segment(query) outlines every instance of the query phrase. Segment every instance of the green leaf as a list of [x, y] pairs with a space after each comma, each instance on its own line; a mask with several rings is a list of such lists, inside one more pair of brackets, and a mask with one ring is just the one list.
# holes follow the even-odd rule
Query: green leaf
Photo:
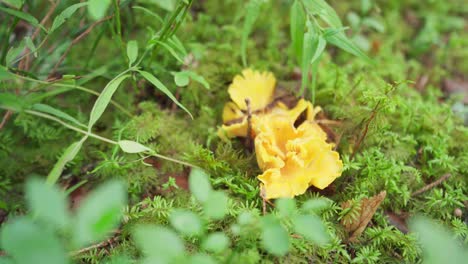
[[127, 196], [125, 185], [122, 182], [115, 180], [104, 183], [92, 192], [81, 202], [80, 206], [77, 210], [75, 218], [74, 233], [74, 238], [77, 246], [81, 246], [104, 239], [113, 229], [117, 227], [123, 214], [123, 209], [126, 204]]
[[134, 40], [132, 40], [127, 43], [127, 54], [129, 61], [129, 63], [130, 65], [134, 63], [136, 60], [138, 56], [138, 42]]
[[147, 258], [149, 263], [168, 263], [175, 258], [181, 255], [183, 255], [185, 250], [183, 242], [177, 235], [175, 232], [167, 228], [163, 227], [147, 225], [138, 225], [132, 233], [133, 238], [137, 246]]
[[25, 37], [24, 39], [26, 47], [28, 47], [28, 49], [32, 52], [35, 57], [37, 57], [37, 53], [36, 48], [31, 38], [28, 36], [29, 37]]
[[215, 233], [209, 234], [205, 239], [202, 244], [202, 248], [205, 250], [215, 253], [219, 253], [225, 250], [229, 247], [230, 242], [229, 238], [223, 233], [221, 232], [217, 232]]
[[105, 87], [102, 92], [96, 100], [96, 101], [91, 111], [88, 127], [89, 132], [93, 126], [102, 115], [109, 104], [113, 95], [122, 82], [130, 75], [122, 75], [116, 77], [109, 82]]
[[311, 59], [310, 64], [318, 63], [319, 61], [320, 56], [322, 55], [324, 51], [326, 46], [326, 42], [325, 38], [321, 35], [318, 35], [317, 46], [313, 55]]
[[182, 87], [187, 86], [189, 83], [189, 75], [184, 71], [180, 72], [172, 72], [172, 73], [174, 76], [174, 80], [177, 86]]
[[22, 111], [27, 105], [25, 101], [21, 99], [20, 98], [20, 97], [12, 93], [0, 93], [0, 108], [4, 109], [8, 109], [13, 111], [18, 112]]
[[123, 151], [127, 153], [139, 153], [149, 151], [151, 151], [151, 149], [137, 142], [128, 140], [121, 140], [117, 142], [119, 146], [122, 150]]
[[296, 211], [296, 203], [294, 199], [290, 198], [280, 198], [282, 199], [277, 199], [275, 203], [276, 204], [276, 208], [282, 216], [287, 217], [293, 216]]
[[0, 11], [2, 11], [6, 13], [16, 17], [25, 21], [29, 23], [35, 27], [38, 27], [44, 31], [47, 32], [47, 31], [39, 22], [36, 18], [31, 15], [27, 13], [9, 8], [0, 7]]
[[203, 76], [199, 75], [196, 73], [191, 71], [187, 71], [191, 79], [203, 85], [206, 89], [210, 89], [210, 87], [209, 83], [205, 80]]
[[315, 199], [311, 199], [307, 201], [301, 206], [301, 210], [305, 213], [317, 213], [324, 209], [329, 208], [331, 204], [331, 202], [329, 199], [325, 198], [317, 198]]
[[150, 0], [150, 2], [155, 4], [164, 9], [171, 12], [174, 10], [176, 2], [175, 0]]
[[[8, 70], [8, 69], [1, 65], [0, 66], [0, 81], [13, 79], [14, 78], [14, 74], [11, 74]], [[2, 95], [1, 93], [0, 96]]]
[[63, 244], [50, 229], [39, 226], [30, 219], [25, 217], [21, 217], [12, 220], [3, 225], [0, 235], [0, 245], [11, 257], [15, 263], [28, 264], [38, 263], [57, 264], [62, 264], [69, 263]]
[[133, 6], [132, 8], [137, 10], [141, 10], [146, 13], [157, 19], [159, 22], [163, 23], [163, 19], [156, 13], [146, 8], [139, 6]]
[[210, 194], [213, 190], [211, 184], [209, 180], [209, 176], [202, 170], [198, 168], [193, 168], [191, 171], [189, 178], [189, 188], [193, 196], [199, 201], [203, 203], [207, 201]]
[[26, 200], [29, 208], [35, 217], [44, 223], [54, 227], [65, 228], [68, 224], [70, 219], [68, 209], [67, 200], [64, 192], [59, 189], [56, 185], [47, 184], [45, 181], [34, 178], [26, 182]]
[[227, 214], [228, 210], [228, 199], [227, 195], [223, 192], [219, 191], [213, 191], [209, 194], [208, 198], [203, 204], [204, 213], [210, 218], [215, 220], [219, 220], [221, 219]]
[[318, 44], [318, 36], [316, 32], [312, 31], [312, 28], [308, 28], [310, 29], [304, 34], [303, 43], [303, 47], [301, 67], [302, 78], [301, 85], [301, 94], [303, 94], [307, 83], [309, 78], [309, 73], [311, 65], [310, 63], [315, 52]]
[[219, 263], [211, 256], [206, 254], [200, 253], [198, 253], [190, 257], [187, 263], [190, 264], [214, 264]]
[[22, 51], [25, 49], [26, 45], [26, 39], [24, 38], [18, 45], [17, 47], [12, 47], [9, 49], [5, 59], [6, 59], [6, 65], [12, 67], [14, 66], [14, 63], [17, 58], [21, 56]]
[[111, 0], [89, 0], [88, 3], [88, 13], [92, 19], [97, 20], [98, 20], [104, 17], [111, 3]]
[[288, 232], [284, 228], [277, 219], [270, 215], [262, 218], [262, 228], [261, 241], [263, 248], [273, 255], [278, 256], [284, 256], [289, 250], [290, 245]]
[[49, 32], [50, 33], [54, 32], [57, 29], [63, 24], [71, 17], [72, 17], [75, 12], [80, 8], [84, 6], [88, 5], [88, 2], [82, 2], [84, 3], [80, 3], [74, 4], [70, 6], [63, 10], [60, 14], [55, 17]]
[[177, 60], [181, 63], [184, 64], [184, 61], [174, 49], [168, 44], [164, 42], [158, 40], [154, 40], [149, 43], [158, 43], [163, 46], [166, 50], [168, 50], [171, 55]]
[[158, 79], [150, 73], [145, 71], [138, 71], [142, 76], [150, 82], [157, 88], [162, 92], [168, 96], [173, 102], [189, 114], [192, 119], [193, 119], [193, 117], [191, 113], [179, 102], [165, 85]]
[[49, 184], [54, 184], [58, 179], [61, 175], [67, 163], [73, 160], [78, 153], [81, 148], [83, 143], [87, 138], [87, 136], [85, 136], [79, 141], [73, 143], [67, 148], [54, 166], [50, 173], [48, 175], [46, 181]]
[[300, 63], [302, 58], [302, 54], [303, 40], [305, 28], [306, 18], [304, 10], [302, 6], [298, 0], [295, 0], [291, 7], [290, 14], [290, 30], [292, 45], [297, 61]]
[[47, 113], [71, 122], [78, 125], [86, 128], [87, 126], [80, 122], [76, 119], [68, 114], [58, 109], [52, 107], [48, 105], [42, 104], [35, 104], [32, 106], [32, 110], [41, 111], [39, 112]]
[[4, 0], [2, 1], [9, 5], [10, 5], [18, 9], [21, 7], [24, 2], [24, 0]]
[[202, 223], [200, 219], [197, 215], [190, 211], [184, 210], [175, 210], [169, 215], [169, 220], [172, 226], [179, 232], [185, 235], [194, 236], [200, 235], [202, 232]]
[[410, 229], [417, 234], [418, 240], [422, 247], [423, 259], [423, 264], [453, 263], [465, 263], [468, 258], [468, 249], [461, 246], [461, 245], [447, 229], [431, 220], [422, 216], [417, 216], [410, 220]]
[[260, 12], [260, 8], [261, 2], [258, 0], [250, 0], [248, 4], [246, 6], [246, 13], [244, 21], [241, 39], [241, 52], [242, 62], [245, 68], [247, 65], [247, 44], [248, 38], [251, 32], [252, 32], [253, 26]]
[[339, 17], [333, 8], [329, 5], [323, 0], [303, 0], [303, 2], [306, 7], [312, 14], [316, 14], [329, 25], [336, 28], [342, 27], [342, 23]]
[[324, 35], [327, 42], [328, 42], [333, 45], [338, 47], [343, 50], [360, 58], [368, 62], [371, 62], [371, 59], [362, 51], [350, 40], [349, 40], [343, 32], [340, 32], [335, 34], [329, 35]]
[[310, 214], [308, 215], [299, 215], [294, 217], [293, 220], [294, 228], [296, 232], [308, 240], [318, 245], [323, 245], [329, 242], [329, 236], [320, 218], [315, 215]]

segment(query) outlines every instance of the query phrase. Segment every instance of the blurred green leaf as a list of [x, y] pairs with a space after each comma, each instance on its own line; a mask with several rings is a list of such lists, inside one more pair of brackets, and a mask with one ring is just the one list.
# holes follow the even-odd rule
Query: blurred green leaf
[[343, 32], [338, 33], [327, 36], [325, 36], [325, 39], [331, 44], [338, 47], [343, 50], [360, 58], [368, 62], [371, 62], [371, 59], [362, 51], [350, 40], [349, 40]]
[[96, 100], [91, 111], [88, 127], [89, 132], [93, 126], [102, 115], [109, 104], [113, 95], [122, 82], [130, 75], [126, 75], [121, 75], [116, 77], [109, 82], [105, 87], [99, 96]]
[[75, 220], [74, 237], [76, 242], [80, 246], [103, 239], [115, 228], [117, 227], [121, 218], [123, 209], [126, 204], [127, 196], [125, 185], [119, 181], [113, 180], [103, 184], [90, 193], [80, 204], [80, 206], [77, 210]]
[[146, 2], [152, 3], [157, 5], [163, 9], [167, 10], [168, 11], [173, 11], [175, 7], [176, 3], [176, 1], [174, 0], [146, 0]]
[[136, 60], [138, 56], [138, 43], [136, 40], [132, 40], [127, 43], [127, 56], [129, 60], [129, 63], [130, 65], [134, 63]]
[[218, 263], [214, 258], [209, 255], [201, 253], [197, 253], [189, 258], [187, 263], [190, 264], [214, 264]]
[[207, 199], [203, 204], [203, 208], [206, 215], [210, 218], [215, 220], [219, 220], [221, 219], [227, 214], [228, 210], [228, 198], [226, 194], [220, 191], [211, 191]]
[[88, 5], [88, 2], [82, 2], [84, 3], [80, 3], [74, 4], [70, 6], [63, 10], [60, 14], [55, 17], [49, 32], [50, 33], [54, 32], [57, 29], [63, 24], [71, 17], [72, 17], [75, 12], [80, 8], [84, 6]]
[[331, 202], [329, 199], [325, 198], [314, 198], [316, 199], [312, 199], [308, 200], [302, 204], [301, 209], [304, 213], [317, 213], [326, 208], [330, 207], [331, 203]]
[[294, 199], [290, 198], [279, 198], [281, 199], [277, 199], [275, 203], [276, 207], [276, 208], [279, 212], [281, 216], [285, 217], [289, 217], [295, 214], [296, 210], [296, 203]]
[[53, 168], [48, 175], [46, 181], [48, 184], [52, 184], [56, 183], [56, 182], [61, 175], [67, 163], [73, 160], [78, 153], [81, 148], [83, 143], [87, 138], [87, 136], [85, 136], [79, 141], [72, 143], [64, 152], [59, 159], [55, 164]]
[[292, 43], [293, 50], [297, 60], [300, 64], [302, 57], [302, 52], [304, 32], [305, 30], [306, 16], [303, 8], [299, 0], [295, 0], [291, 7], [290, 14], [290, 31]]
[[175, 210], [169, 215], [169, 220], [171, 224], [176, 230], [185, 235], [194, 236], [202, 234], [202, 223], [199, 217], [194, 213], [190, 211], [184, 210]]
[[34, 264], [38, 263], [57, 264], [64, 264], [69, 263], [65, 250], [62, 243], [54, 234], [51, 229], [41, 227], [28, 218], [24, 217], [20, 217], [12, 220], [3, 225], [0, 234], [0, 245], [17, 264]]
[[8, 109], [17, 112], [23, 111], [22, 110], [27, 107], [27, 103], [18, 96], [12, 93], [0, 93], [0, 108], [4, 109]]
[[193, 119], [193, 117], [189, 110], [179, 102], [165, 85], [158, 79], [150, 73], [145, 71], [138, 71], [142, 76], [150, 82], [157, 88], [172, 100], [177, 105], [189, 114], [192, 119]]
[[303, 2], [306, 7], [309, 11], [310, 12], [317, 15], [329, 25], [336, 28], [342, 27], [342, 23], [339, 17], [334, 9], [323, 0], [303, 0]]
[[174, 80], [177, 86], [182, 87], [187, 86], [189, 83], [189, 74], [188, 76], [187, 72], [181, 71], [183, 72], [175, 72], [171, 73], [174, 75]]
[[322, 245], [327, 244], [330, 238], [320, 218], [315, 215], [310, 214], [308, 215], [298, 215], [293, 218], [294, 230], [308, 240], [318, 245]]
[[127, 153], [139, 153], [148, 151], [152, 151], [149, 148], [137, 142], [128, 140], [121, 140], [117, 142], [119, 146], [122, 150], [123, 151]]
[[431, 220], [422, 216], [416, 216], [410, 220], [410, 229], [417, 234], [418, 240], [422, 247], [423, 259], [423, 264], [461, 263], [465, 263], [468, 258], [468, 248], [462, 246], [447, 229]]
[[183, 242], [177, 235], [175, 232], [167, 228], [157, 226], [145, 225], [138, 225], [132, 233], [134, 241], [138, 247], [147, 258], [147, 263], [168, 263], [175, 258], [181, 255], [183, 255], [185, 250]]
[[[8, 70], [8, 69], [1, 65], [0, 66], [0, 81], [13, 79], [14, 78], [14, 74], [11, 74]], [[0, 95], [1, 97], [1, 93]]]
[[246, 8], [245, 15], [242, 33], [241, 38], [241, 52], [242, 62], [245, 68], [247, 65], [247, 44], [248, 38], [251, 32], [252, 32], [253, 26], [259, 14], [260, 10], [261, 1], [259, 0], [251, 0], [247, 3]]
[[36, 18], [29, 14], [21, 11], [15, 10], [10, 8], [0, 7], [0, 11], [2, 11], [8, 14], [16, 17], [25, 21], [29, 23], [35, 27], [38, 27], [44, 31], [47, 32], [47, 31], [39, 22]]
[[70, 219], [66, 197], [63, 191], [59, 189], [56, 185], [51, 185], [42, 180], [34, 178], [27, 181], [26, 186], [26, 199], [28, 206], [34, 217], [42, 221], [42, 223], [47, 224], [53, 227], [65, 228], [68, 224]]
[[229, 247], [230, 242], [229, 238], [223, 233], [221, 232], [217, 232], [215, 233], [209, 234], [205, 239], [202, 244], [202, 248], [205, 250], [215, 253], [217, 253], [221, 252]]
[[2, 1], [18, 9], [21, 7], [24, 2], [24, 0], [4, 0]]
[[310, 63], [313, 56], [316, 50], [318, 43], [318, 38], [317, 33], [313, 31], [313, 30], [310, 26], [309, 29], [305, 34], [304, 32], [303, 43], [302, 59], [301, 66], [301, 72], [302, 76], [301, 87], [301, 94], [304, 94], [304, 91], [309, 79], [309, 73], [311, 65]]
[[88, 12], [91, 18], [95, 20], [98, 20], [104, 17], [111, 3], [111, 0], [89, 0], [88, 3]]
[[189, 188], [192, 194], [198, 201], [202, 202], [202, 203], [207, 201], [209, 196], [212, 192], [212, 188], [211, 184], [209, 180], [209, 176], [202, 170], [198, 168], [193, 168], [191, 171], [189, 178]]
[[289, 240], [289, 234], [277, 219], [270, 215], [262, 218], [262, 226], [261, 243], [265, 250], [272, 254], [276, 256], [284, 256], [289, 250], [290, 243]]

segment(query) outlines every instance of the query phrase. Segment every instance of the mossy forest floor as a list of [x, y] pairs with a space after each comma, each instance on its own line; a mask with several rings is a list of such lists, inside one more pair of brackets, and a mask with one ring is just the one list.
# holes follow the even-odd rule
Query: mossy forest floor
[[[407, 220], [413, 215], [424, 215], [446, 225], [463, 242], [468, 244], [468, 131], [467, 126], [468, 59], [467, 6], [461, 0], [443, 1], [329, 1], [348, 28], [347, 33], [375, 62], [369, 63], [329, 45], [318, 67], [315, 103], [323, 109], [321, 118], [335, 121], [326, 126], [330, 141], [335, 142], [344, 164], [344, 174], [323, 191], [311, 188], [303, 195], [296, 197], [297, 203], [316, 197], [326, 197], [332, 203], [320, 214], [332, 236], [332, 243], [323, 249], [300, 240], [295, 242], [286, 257], [274, 257], [263, 250], [254, 238], [232, 246], [238, 252], [233, 263], [412, 263], [420, 261], [421, 251], [414, 235], [408, 232]], [[230, 227], [240, 212], [245, 210], [262, 215], [262, 200], [259, 194], [258, 168], [255, 157], [242, 140], [221, 141], [216, 133], [220, 125], [223, 106], [229, 99], [227, 88], [234, 76], [242, 71], [241, 44], [245, 1], [194, 0], [185, 20], [176, 33], [188, 54], [181, 63], [172, 56], [170, 51], [161, 46], [153, 56], [147, 54], [143, 64], [146, 70], [157, 76], [193, 115], [193, 120], [162, 93], [142, 78], [129, 78], [115, 93], [113, 100], [124, 107], [130, 114], [110, 105], [93, 129], [94, 133], [113, 140], [125, 139], [137, 141], [156, 150], [160, 154], [199, 166], [209, 174], [213, 188], [226, 191], [229, 196], [228, 218], [210, 224], [209, 229], [232, 235]], [[168, 223], [168, 212], [173, 208], [200, 209], [190, 200], [187, 179], [191, 168], [162, 159], [123, 153], [111, 144], [90, 138], [73, 161], [67, 165], [58, 182], [65, 188], [80, 185], [69, 195], [76, 205], [99, 183], [115, 178], [124, 180], [128, 186], [129, 203], [120, 233], [104, 246], [91, 249], [73, 257], [80, 263], [98, 263], [111, 256], [123, 253], [132, 257], [139, 254], [128, 234], [135, 223]], [[45, 177], [68, 145], [79, 139], [79, 135], [57, 123], [23, 113], [14, 113], [0, 131], [0, 222], [24, 212], [23, 185], [28, 177]], [[116, 75], [126, 69], [125, 55], [109, 28], [114, 24], [108, 21], [99, 24], [85, 37], [73, 46], [54, 76], [50, 76], [54, 66], [74, 38], [91, 24], [79, 10], [58, 33], [52, 35], [31, 66], [29, 77], [43, 80], [74, 74], [77, 84], [99, 92]], [[301, 79], [300, 70], [291, 52], [289, 30], [289, 1], [265, 1], [247, 42], [247, 63], [250, 68], [274, 72], [278, 86], [292, 94], [298, 94]], [[124, 41], [137, 40], [141, 47], [161, 25], [153, 16], [134, 6], [143, 6], [164, 17], [167, 11], [148, 1], [125, 1], [120, 11]], [[342, 210], [341, 203], [375, 195], [386, 190], [386, 197], [362, 234], [355, 243], [345, 243], [348, 235], [339, 221], [355, 209]], [[59, 108], [85, 124], [96, 97], [78, 89], [47, 98], [44, 102]], [[186, 87], [176, 87], [172, 73], [188, 69], [205, 78], [210, 88], [192, 80]], [[48, 1], [36, 1], [33, 14], [40, 19], [48, 11]], [[15, 83], [30, 93], [49, 87], [19, 80]], [[186, 240], [189, 250], [197, 247], [196, 239]], [[446, 177], [432, 188], [417, 192], [442, 177]], [[2, 92], [15, 90], [4, 86]], [[220, 253], [218, 260], [228, 262]], [[70, 5], [67, 0], [58, 9]], [[267, 203], [267, 211], [276, 210]]]

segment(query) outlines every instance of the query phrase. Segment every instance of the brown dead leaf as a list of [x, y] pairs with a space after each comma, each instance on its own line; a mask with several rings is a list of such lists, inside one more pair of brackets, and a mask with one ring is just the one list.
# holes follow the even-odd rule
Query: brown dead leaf
[[353, 209], [349, 212], [354, 216], [349, 217], [342, 217], [341, 223], [349, 234], [348, 242], [355, 242], [365, 229], [375, 213], [381, 203], [384, 199], [386, 195], [386, 191], [381, 191], [378, 195], [368, 198], [364, 198], [356, 204], [352, 201], [347, 201], [341, 204], [343, 209], [351, 208]]

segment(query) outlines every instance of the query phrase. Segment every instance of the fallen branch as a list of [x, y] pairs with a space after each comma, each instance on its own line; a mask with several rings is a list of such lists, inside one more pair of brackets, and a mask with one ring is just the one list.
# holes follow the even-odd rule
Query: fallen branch
[[429, 190], [439, 185], [445, 181], [452, 176], [451, 175], [450, 173], [447, 173], [442, 176], [442, 177], [435, 181], [414, 192], [413, 192], [411, 196], [416, 196]]
[[89, 251], [91, 250], [100, 248], [105, 247], [113, 243], [118, 239], [118, 235], [122, 233], [120, 232], [122, 231], [119, 230], [115, 231], [112, 237], [106, 240], [99, 243], [95, 244], [92, 245], [70, 253], [71, 256], [75, 256]]

